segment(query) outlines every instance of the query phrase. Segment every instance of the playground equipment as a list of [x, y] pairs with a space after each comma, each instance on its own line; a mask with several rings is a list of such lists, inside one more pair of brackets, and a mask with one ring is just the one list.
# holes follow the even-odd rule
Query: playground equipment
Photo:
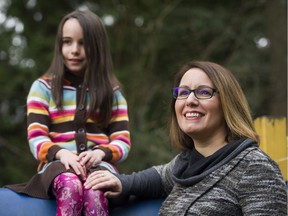
[[[287, 150], [288, 148], [286, 132], [286, 118], [277, 118], [261, 117], [254, 120], [256, 130], [260, 137], [260, 148], [270, 156], [274, 160], [278, 163], [284, 178], [287, 183]], [[56, 204], [55, 200], [47, 200], [34, 198], [19, 194], [5, 188], [0, 188], [0, 216], [48, 216], [55, 215], [56, 209]], [[154, 216], [158, 215], [158, 211], [164, 199], [153, 199], [147, 200], [131, 199], [127, 204], [110, 207], [110, 216]]]

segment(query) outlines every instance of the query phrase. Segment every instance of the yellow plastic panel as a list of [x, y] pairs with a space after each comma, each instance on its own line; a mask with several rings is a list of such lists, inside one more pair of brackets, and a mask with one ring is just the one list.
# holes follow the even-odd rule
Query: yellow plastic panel
[[255, 119], [254, 124], [256, 130], [260, 137], [260, 148], [266, 153], [278, 164], [281, 171], [286, 182], [288, 178], [287, 174], [287, 150], [288, 146], [287, 143], [286, 118], [276, 118], [262, 117], [260, 118]]

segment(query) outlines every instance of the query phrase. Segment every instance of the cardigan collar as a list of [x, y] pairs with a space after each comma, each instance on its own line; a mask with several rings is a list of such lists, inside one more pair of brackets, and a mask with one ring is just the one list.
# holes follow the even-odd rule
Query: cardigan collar
[[72, 86], [75, 87], [80, 87], [78, 86], [82, 85], [84, 78], [82, 77], [77, 76], [69, 72], [65, 72], [65, 82], [67, 82], [67, 84]]
[[257, 146], [257, 143], [248, 138], [244, 138], [229, 143], [217, 151], [212, 155], [208, 157], [205, 157], [198, 152], [197, 152], [195, 148], [184, 152], [180, 154], [175, 163], [173, 171], [173, 180], [177, 183], [184, 186], [191, 186], [199, 182], [205, 177], [217, 169], [221, 166], [227, 163], [236, 156], [244, 150], [249, 147], [253, 146]]
[[[240, 161], [243, 161], [244, 159], [249, 153], [258, 149], [256, 143], [251, 140], [248, 141], [244, 140], [245, 141], [239, 145], [252, 145], [244, 149], [238, 154], [237, 154], [229, 160], [229, 162], [219, 165], [219, 168], [216, 169], [208, 175], [204, 177], [197, 183], [189, 185], [179, 184], [175, 184], [172, 191], [165, 200], [162, 204], [161, 208], [159, 210], [159, 215], [167, 215], [167, 211], [171, 214], [173, 211], [173, 215], [181, 216], [188, 215], [188, 212], [192, 205], [209, 191], [219, 182], [226, 178], [233, 169], [238, 169], [235, 174], [231, 174], [235, 176], [233, 178], [239, 173], [239, 169], [242, 170], [248, 165], [245, 163], [240, 164]], [[174, 207], [177, 205], [177, 208]], [[250, 142], [249, 144], [246, 142]]]

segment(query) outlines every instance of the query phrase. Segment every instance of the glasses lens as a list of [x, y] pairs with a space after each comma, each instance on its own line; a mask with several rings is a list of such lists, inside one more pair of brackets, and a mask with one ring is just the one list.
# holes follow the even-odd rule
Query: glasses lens
[[187, 88], [183, 87], [176, 87], [178, 88], [174, 88], [173, 91], [173, 97], [176, 99], [185, 99], [189, 96], [190, 92], [191, 91]]
[[212, 97], [213, 95], [213, 89], [206, 87], [200, 87], [202, 88], [195, 89], [195, 94], [197, 98], [203, 99], [207, 99]]

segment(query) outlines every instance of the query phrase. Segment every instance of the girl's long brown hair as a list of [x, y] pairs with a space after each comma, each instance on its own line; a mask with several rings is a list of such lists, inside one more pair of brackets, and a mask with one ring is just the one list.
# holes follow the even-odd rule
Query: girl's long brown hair
[[59, 25], [55, 44], [53, 60], [47, 72], [52, 78], [52, 95], [58, 109], [61, 109], [63, 104], [63, 87], [65, 72], [66, 69], [63, 62], [62, 51], [62, 31], [64, 23], [69, 19], [74, 18], [78, 20], [83, 31], [84, 48], [87, 60], [87, 66], [84, 78], [82, 92], [82, 99], [84, 98], [87, 90], [89, 95], [90, 101], [89, 105], [88, 116], [97, 112], [99, 112], [99, 120], [103, 125], [107, 125], [111, 116], [113, 99], [113, 88], [119, 86], [120, 84], [113, 72], [113, 65], [107, 33], [104, 25], [99, 17], [95, 14], [88, 10], [82, 11], [76, 10], [66, 15], [61, 21]]

